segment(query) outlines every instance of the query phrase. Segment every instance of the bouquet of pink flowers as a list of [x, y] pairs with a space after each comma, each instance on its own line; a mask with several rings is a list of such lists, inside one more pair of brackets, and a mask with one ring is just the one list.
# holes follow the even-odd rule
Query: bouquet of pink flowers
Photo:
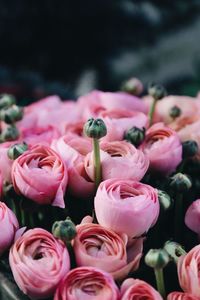
[[56, 96], [50, 96], [23, 108], [16, 105], [14, 96], [2, 94], [0, 100], [0, 196], [0, 267], [7, 266], [8, 271], [21, 291], [31, 299], [80, 300], [195, 300], [200, 299], [200, 150], [200, 99], [183, 96], [166, 96], [166, 91], [161, 85], [151, 84], [148, 89], [148, 95], [141, 97], [143, 86], [139, 80], [131, 79], [123, 85], [123, 91], [113, 93], [109, 92], [93, 91], [73, 101], [62, 101]]

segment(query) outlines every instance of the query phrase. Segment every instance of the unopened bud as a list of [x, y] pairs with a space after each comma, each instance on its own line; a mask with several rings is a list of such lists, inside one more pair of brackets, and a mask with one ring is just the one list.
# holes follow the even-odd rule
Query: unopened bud
[[92, 138], [99, 139], [103, 137], [107, 134], [107, 129], [105, 124], [103, 120], [101, 119], [95, 119], [91, 118], [85, 123], [84, 128], [84, 132], [88, 137]]
[[134, 127], [130, 129], [125, 133], [124, 138], [132, 144], [137, 147], [142, 143], [145, 137], [145, 130], [144, 126], [143, 129], [137, 128], [138, 127]]
[[10, 106], [16, 103], [16, 100], [14, 96], [9, 94], [1, 94], [0, 97], [0, 109], [2, 109]]
[[185, 192], [189, 190], [192, 186], [192, 183], [189, 177], [185, 174], [181, 173], [178, 173], [176, 174], [170, 178], [171, 180], [169, 184], [169, 185], [174, 191], [179, 192]]
[[28, 148], [27, 144], [25, 143], [20, 143], [22, 144], [17, 144], [13, 145], [9, 148], [7, 153], [9, 158], [13, 160], [14, 160], [24, 153]]
[[180, 116], [181, 114], [181, 110], [178, 106], [174, 106], [170, 109], [169, 114], [172, 119], [174, 119]]
[[172, 259], [176, 262], [178, 261], [179, 257], [186, 254], [186, 252], [181, 245], [175, 242], [171, 241], [167, 241], [164, 246], [164, 248], [167, 252], [171, 259]]
[[159, 100], [163, 98], [167, 94], [165, 89], [162, 85], [153, 83], [149, 84], [148, 90], [148, 94], [154, 98], [155, 100]]
[[5, 123], [10, 124], [14, 123], [22, 119], [23, 115], [23, 108], [15, 105], [12, 105], [11, 107], [5, 108], [0, 111], [0, 119], [5, 122]]
[[158, 197], [160, 205], [161, 211], [162, 212], [168, 211], [173, 205], [173, 201], [171, 197], [164, 191], [160, 190], [158, 190]]
[[52, 232], [54, 236], [55, 237], [60, 239], [66, 243], [69, 243], [76, 235], [76, 227], [74, 223], [73, 223], [69, 217], [66, 220], [62, 221], [57, 221], [53, 224], [52, 228]]
[[18, 139], [20, 134], [19, 133], [18, 129], [13, 125], [9, 125], [11, 126], [7, 126], [1, 133], [1, 137], [0, 135], [1, 141], [5, 142], [6, 141], [12, 141]]
[[146, 255], [145, 258], [145, 262], [148, 266], [153, 268], [156, 269], [161, 269], [163, 268], [169, 263], [170, 259], [168, 253], [163, 249], [150, 249]]
[[187, 158], [195, 156], [198, 152], [199, 148], [197, 142], [193, 140], [189, 140], [182, 143], [183, 155], [182, 153], [183, 158]]
[[131, 78], [129, 79], [123, 83], [121, 89], [127, 93], [134, 95], [140, 95], [143, 91], [143, 85], [141, 81], [139, 79], [135, 78]]

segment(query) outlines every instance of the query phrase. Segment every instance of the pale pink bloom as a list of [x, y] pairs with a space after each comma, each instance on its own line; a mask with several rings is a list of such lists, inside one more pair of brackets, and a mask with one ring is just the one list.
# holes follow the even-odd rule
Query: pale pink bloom
[[68, 179], [67, 169], [65, 165], [58, 154], [50, 148], [43, 145], [35, 146], [20, 156], [14, 161], [11, 172], [13, 185], [16, 192], [23, 195], [28, 198], [40, 204], [50, 204], [64, 208], [65, 206], [64, 199], [64, 195]]
[[74, 269], [70, 271], [67, 275], [61, 282], [58, 287], [54, 296], [54, 300], [119, 300], [119, 291], [111, 275], [107, 273], [96, 268], [88, 267], [80, 267]]
[[167, 300], [197, 300], [200, 299], [196, 297], [191, 294], [180, 292], [172, 292], [167, 296]]
[[14, 213], [7, 207], [5, 203], [1, 202], [0, 203], [0, 231], [1, 229], [0, 238], [0, 255], [11, 246], [12, 242], [14, 241], [14, 237], [17, 230], [18, 230], [19, 226], [17, 219]]
[[[129, 143], [125, 141], [117, 141], [113, 142], [103, 142], [99, 144], [101, 149], [100, 154], [101, 159], [102, 175], [102, 180], [113, 178], [130, 179], [137, 180], [141, 180], [145, 174], [149, 166], [149, 160], [147, 156], [140, 150], [135, 148], [134, 146]], [[94, 181], [94, 153], [92, 152], [86, 156], [85, 161], [85, 168], [88, 175]]]
[[121, 296], [120, 300], [139, 300], [143, 299], [148, 300], [162, 300], [162, 298], [160, 294], [150, 285], [146, 282], [142, 280], [130, 278], [127, 278], [123, 283], [121, 287]]
[[21, 237], [17, 239], [10, 251], [9, 260], [10, 266], [15, 280], [20, 289], [27, 295], [33, 299], [43, 299], [52, 296], [62, 278], [66, 275], [70, 268], [70, 258], [65, 244], [61, 241], [55, 239], [51, 233], [43, 229], [36, 228], [26, 231]]
[[140, 148], [148, 157], [150, 161], [150, 169], [154, 171], [159, 172], [166, 175], [172, 173], [176, 168], [182, 160], [182, 146], [179, 138], [176, 132], [166, 126], [162, 123], [157, 123], [152, 126], [147, 130], [146, 134], [145, 139]]
[[185, 217], [185, 223], [187, 227], [193, 231], [198, 234], [199, 238], [200, 238], [200, 199], [194, 201], [189, 207], [186, 212]]
[[156, 223], [159, 213], [159, 203], [157, 190], [150, 186], [142, 183], [131, 180], [115, 179], [108, 179], [100, 184], [97, 191], [94, 204], [95, 204], [95, 210], [98, 222], [102, 225], [119, 233], [126, 233], [130, 237], [136, 237], [145, 233]]
[[132, 240], [128, 243], [128, 236], [124, 234], [119, 235], [113, 231], [106, 228], [98, 224], [94, 224], [90, 222], [86, 223], [86, 219], [84, 217], [83, 223], [77, 226], [77, 234], [73, 242], [73, 247], [76, 259], [77, 266], [89, 266], [96, 267], [105, 271], [109, 273], [117, 280], [122, 280], [127, 276], [129, 272], [135, 271], [139, 266], [140, 260], [142, 255], [143, 245], [143, 238]]
[[195, 296], [199, 298], [200, 298], [200, 272], [199, 268], [200, 262], [200, 245], [198, 245], [193, 248], [185, 255], [183, 255], [179, 258], [177, 267], [178, 273], [179, 282], [181, 287], [185, 292], [190, 293]]

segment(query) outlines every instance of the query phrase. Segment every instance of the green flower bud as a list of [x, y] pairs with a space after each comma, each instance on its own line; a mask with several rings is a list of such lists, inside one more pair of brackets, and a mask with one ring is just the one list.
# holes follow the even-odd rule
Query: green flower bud
[[17, 144], [13, 145], [9, 148], [7, 153], [9, 158], [13, 160], [14, 160], [21, 155], [28, 149], [28, 145], [25, 143], [20, 143], [22, 144]]
[[175, 242], [171, 241], [167, 241], [164, 245], [164, 248], [167, 252], [171, 259], [172, 259], [176, 262], [178, 261], [179, 257], [186, 254], [186, 252], [181, 245]]
[[161, 269], [165, 267], [168, 263], [170, 260], [168, 253], [163, 249], [150, 249], [146, 255], [145, 258], [145, 262], [148, 266], [153, 268], [156, 269]]
[[11, 107], [5, 108], [0, 111], [0, 119], [6, 123], [8, 124], [12, 124], [16, 122], [17, 121], [21, 120], [23, 116], [23, 108], [15, 105], [12, 105]]
[[1, 94], [0, 97], [0, 109], [4, 109], [2, 108], [8, 107], [16, 103], [16, 100], [14, 96], [13, 95], [5, 94]]
[[1, 137], [0, 135], [1, 142], [10, 141], [12, 141], [18, 139], [20, 134], [19, 133], [18, 129], [13, 125], [9, 125], [11, 126], [7, 126], [1, 133]]
[[153, 83], [151, 83], [148, 88], [148, 94], [154, 98], [155, 100], [159, 100], [163, 98], [167, 94], [165, 88], [161, 85]]
[[84, 132], [88, 137], [92, 138], [99, 139], [106, 135], [107, 133], [107, 129], [105, 124], [103, 120], [101, 119], [95, 119], [91, 118], [85, 123], [84, 128]]
[[54, 236], [55, 237], [60, 239], [66, 243], [69, 243], [76, 235], [76, 227], [74, 223], [73, 223], [69, 217], [66, 220], [62, 221], [57, 221], [53, 224], [52, 228], [52, 232]]
[[158, 190], [158, 197], [160, 205], [161, 211], [162, 212], [168, 211], [173, 205], [173, 201], [171, 197], [164, 191], [160, 190]]
[[192, 183], [189, 177], [185, 174], [181, 173], [178, 173], [176, 174], [169, 179], [171, 179], [171, 183], [170, 181], [169, 185], [174, 191], [179, 192], [185, 192], [189, 190], [192, 186]]
[[169, 113], [170, 117], [174, 119], [180, 116], [181, 114], [181, 110], [178, 106], [174, 106], [170, 109]]
[[143, 129], [137, 128], [138, 127], [134, 127], [130, 129], [125, 133], [124, 138], [132, 144], [137, 147], [142, 143], [145, 137], [145, 133], [146, 129], [143, 127]]
[[131, 78], [129, 79], [123, 83], [121, 89], [126, 92], [133, 95], [140, 95], [143, 91], [143, 85], [141, 81], [139, 79], [135, 78]]
[[197, 142], [193, 140], [189, 140], [182, 143], [183, 155], [182, 153], [183, 158], [188, 158], [193, 156], [197, 154], [198, 152], [199, 147], [198, 146]]

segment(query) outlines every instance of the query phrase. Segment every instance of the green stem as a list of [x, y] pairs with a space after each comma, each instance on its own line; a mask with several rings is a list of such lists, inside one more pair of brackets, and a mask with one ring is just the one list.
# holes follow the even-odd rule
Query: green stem
[[176, 194], [175, 205], [174, 223], [174, 235], [175, 241], [181, 243], [182, 238], [181, 232], [182, 234], [182, 230], [183, 212], [183, 206], [182, 204], [183, 198], [182, 194]]
[[156, 279], [157, 289], [158, 291], [164, 299], [166, 298], [166, 294], [164, 280], [163, 269], [161, 268], [157, 269], [155, 268], [154, 270]]
[[93, 143], [94, 159], [94, 167], [95, 181], [95, 185], [97, 189], [101, 181], [101, 168], [100, 153], [99, 140], [95, 138], [93, 138]]
[[149, 122], [149, 127], [152, 125], [153, 119], [154, 114], [157, 101], [155, 98], [154, 98], [152, 103], [150, 107], [149, 114], [148, 112]]

